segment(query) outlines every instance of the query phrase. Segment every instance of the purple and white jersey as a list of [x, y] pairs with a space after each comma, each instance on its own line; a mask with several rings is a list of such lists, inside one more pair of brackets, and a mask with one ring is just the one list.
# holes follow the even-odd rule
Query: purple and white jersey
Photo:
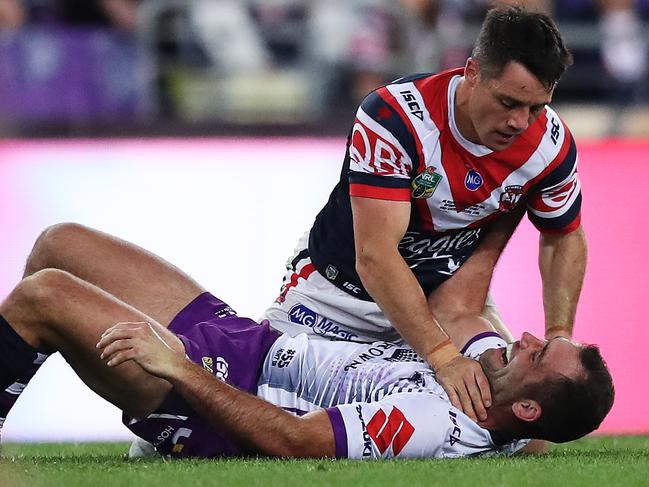
[[[399, 457], [406, 458], [447, 458], [486, 454], [511, 454], [526, 445], [526, 440], [497, 445], [489, 431], [480, 427], [461, 411], [452, 406], [444, 390], [436, 381], [433, 371], [407, 346], [382, 341], [369, 344], [334, 342], [310, 339], [305, 333], [294, 337], [283, 335], [271, 347], [264, 363], [257, 390], [258, 396], [288, 411], [300, 415], [325, 407], [331, 420], [335, 436], [337, 457], [362, 459]], [[505, 342], [494, 334], [487, 334], [466, 347], [465, 355], [476, 358], [486, 349], [506, 346]]]

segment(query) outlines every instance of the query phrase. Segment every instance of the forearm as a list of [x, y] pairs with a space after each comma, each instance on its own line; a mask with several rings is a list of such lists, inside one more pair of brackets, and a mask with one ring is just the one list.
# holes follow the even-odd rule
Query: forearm
[[241, 445], [255, 452], [278, 457], [315, 458], [335, 456], [335, 446], [330, 423], [325, 413], [320, 412], [317, 422], [305, 415], [301, 418], [292, 415], [264, 400], [236, 389], [213, 377], [210, 373], [186, 359], [176, 367], [174, 373], [165, 378], [171, 382], [175, 389], [198, 413], [209, 421], [217, 430], [226, 432]]
[[484, 307], [497, 258], [492, 255], [490, 251], [478, 249], [451, 277], [432, 291], [427, 301], [431, 311], [437, 318], [448, 333], [453, 333], [446, 324], [464, 315], [480, 315]]
[[[328, 414], [322, 410], [315, 411], [299, 418], [291, 415], [270, 403], [252, 395], [234, 388], [221, 381], [186, 357], [182, 343], [173, 333], [155, 321], [147, 322], [121, 322], [106, 330], [97, 344], [101, 357], [108, 367], [116, 367], [126, 362], [133, 361], [152, 375], [168, 381], [175, 389], [198, 413], [218, 430], [228, 434], [242, 446], [252, 451], [274, 456], [287, 457], [323, 457], [335, 455], [335, 440]], [[180, 351], [175, 345], [175, 341], [180, 342]]]
[[455, 346], [450, 345], [448, 335], [441, 327], [430, 311], [423, 291], [412, 272], [396, 249], [383, 249], [383, 251], [373, 253], [369, 250], [357, 253], [357, 270], [366, 289], [402, 337], [420, 356], [425, 358], [433, 368], [437, 368], [441, 361], [446, 361], [458, 353]]
[[[486, 233], [477, 249], [469, 258], [452, 276], [433, 291], [428, 298], [428, 303], [432, 313], [437, 318], [444, 329], [460, 347], [469, 339], [480, 331], [474, 326], [466, 326], [469, 321], [478, 323], [474, 318], [480, 316], [490, 319], [489, 315], [485, 313], [485, 305], [495, 267], [503, 251], [524, 213], [524, 206], [499, 218], [485, 229]], [[491, 328], [487, 323], [486, 327]]]
[[572, 336], [576, 311], [585, 273], [587, 258], [587, 248], [584, 230], [580, 227], [573, 232], [563, 235], [541, 235], [540, 242], [539, 265], [543, 283], [543, 299], [545, 314], [546, 335], [556, 336], [557, 335]]
[[476, 361], [461, 356], [428, 307], [427, 299], [420, 285], [398, 250], [399, 244], [407, 230], [410, 219], [410, 202], [377, 200], [360, 197], [352, 197], [356, 259], [356, 269], [364, 286], [394, 327], [414, 350], [429, 363], [435, 372], [438, 381], [447, 393], [453, 405], [461, 409], [472, 418], [484, 420], [486, 416], [485, 405], [489, 407], [491, 398], [488, 383], [480, 366]]

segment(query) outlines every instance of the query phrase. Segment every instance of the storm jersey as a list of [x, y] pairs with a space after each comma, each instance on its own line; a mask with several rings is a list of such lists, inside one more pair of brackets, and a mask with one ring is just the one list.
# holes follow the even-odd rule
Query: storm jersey
[[347, 145], [347, 151], [340, 179], [310, 231], [308, 253], [316, 269], [341, 289], [364, 300], [371, 300], [355, 271], [355, 255], [350, 196], [411, 202], [411, 218], [406, 232], [399, 245], [399, 251], [427, 293], [450, 277], [468, 258], [479, 244], [490, 221], [522, 204], [526, 205], [529, 218], [541, 232], [570, 232], [580, 225], [581, 194], [576, 165], [577, 153], [573, 137], [557, 114], [549, 107], [505, 150], [496, 152], [471, 142], [462, 136], [455, 123], [455, 94], [463, 75], [462, 68], [435, 75], [421, 75], [402, 79], [374, 91], [360, 105]]
[[[294, 337], [283, 335], [274, 343], [266, 357], [258, 383], [257, 395], [290, 412], [300, 415], [325, 407], [332, 423], [338, 457], [360, 459], [401, 457], [422, 458], [444, 458], [497, 453], [512, 454], [526, 444], [525, 440], [500, 444], [489, 431], [480, 427], [467, 416], [452, 406], [444, 390], [435, 380], [434, 373], [410, 348], [390, 342], [376, 342], [369, 344], [342, 343], [310, 339], [305, 333]], [[494, 333], [485, 333], [470, 342], [463, 352], [469, 357], [476, 358], [487, 348], [505, 347], [504, 341]]]

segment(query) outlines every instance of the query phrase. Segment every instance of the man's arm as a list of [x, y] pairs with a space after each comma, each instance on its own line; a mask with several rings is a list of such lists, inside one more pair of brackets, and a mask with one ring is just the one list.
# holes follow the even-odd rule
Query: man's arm
[[414, 275], [398, 251], [398, 245], [406, 231], [410, 217], [410, 202], [392, 201], [352, 197], [352, 206], [356, 252], [356, 269], [364, 286], [402, 337], [420, 356], [425, 358], [435, 371], [437, 379], [444, 388], [453, 404], [474, 419], [487, 417], [485, 407], [490, 405], [491, 397], [488, 383], [478, 363], [461, 356], [429, 309], [425, 295]]
[[541, 234], [539, 250], [539, 264], [543, 285], [543, 299], [545, 315], [546, 339], [557, 336], [572, 337], [576, 311], [585, 273], [587, 258], [587, 245], [584, 231], [581, 225], [575, 231], [565, 234]]
[[476, 316], [484, 315], [485, 304], [495, 267], [503, 251], [525, 212], [525, 205], [520, 205], [517, 209], [498, 218], [486, 229], [486, 233], [478, 247], [465, 263], [447, 280], [435, 289], [428, 298], [428, 303], [433, 314], [449, 334], [457, 347], [461, 347], [477, 334], [488, 330], [475, 327], [481, 320], [474, 320]]
[[169, 381], [177, 392], [202, 416], [212, 423], [218, 430], [227, 432], [241, 445], [259, 453], [277, 457], [308, 458], [335, 457], [335, 443], [333, 430], [327, 413], [323, 410], [316, 411], [301, 417], [294, 416], [264, 400], [230, 386], [186, 358], [183, 352], [168, 346], [172, 333], [157, 323], [120, 323], [105, 332], [97, 346], [102, 351], [101, 356], [110, 368], [132, 360], [151, 374]]

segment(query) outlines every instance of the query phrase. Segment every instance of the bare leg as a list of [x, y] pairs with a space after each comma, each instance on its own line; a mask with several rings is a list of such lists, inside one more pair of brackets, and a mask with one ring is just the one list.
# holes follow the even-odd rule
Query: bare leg
[[168, 326], [170, 322], [179, 311], [205, 290], [188, 276], [174, 266], [153, 254], [133, 244], [101, 232], [77, 224], [63, 223], [48, 228], [41, 234], [28, 258], [25, 271], [25, 278], [41, 270], [51, 268], [66, 271], [98, 287], [149, 316], [164, 326]]
[[95, 392], [122, 410], [135, 417], [143, 417], [157, 408], [172, 387], [168, 382], [150, 375], [135, 363], [126, 363], [110, 370], [101, 360], [96, 345], [105, 330], [118, 322], [129, 321], [153, 321], [150, 317], [102, 290], [66, 272], [47, 268], [23, 280], [0, 306], [0, 313], [22, 339], [34, 348], [48, 352], [59, 351], [83, 381]]

